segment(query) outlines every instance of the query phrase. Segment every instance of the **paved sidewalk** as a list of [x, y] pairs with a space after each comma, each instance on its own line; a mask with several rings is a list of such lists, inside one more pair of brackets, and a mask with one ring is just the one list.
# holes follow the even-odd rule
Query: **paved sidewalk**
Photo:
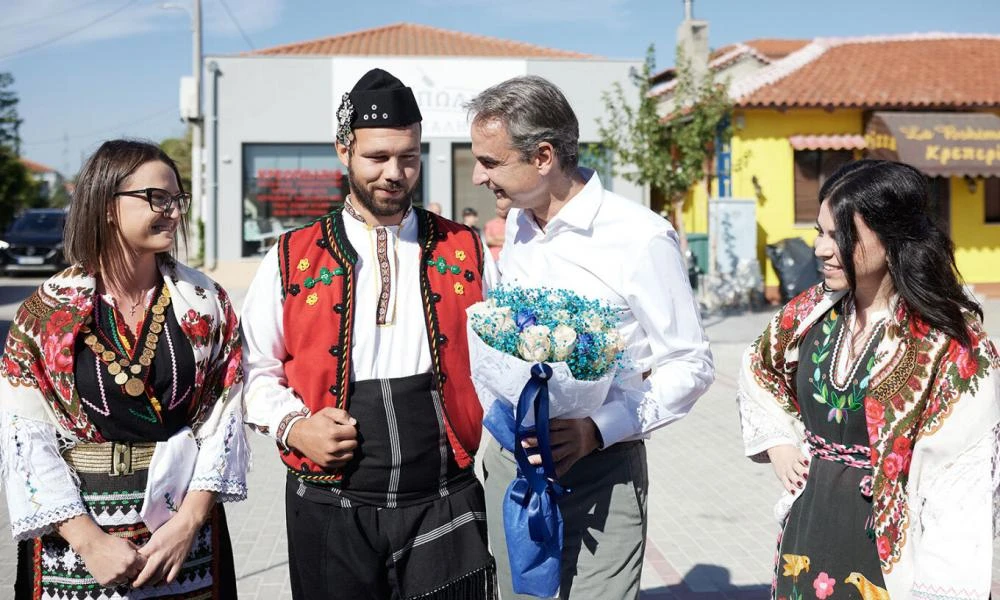
[[[656, 433], [647, 445], [650, 475], [648, 542], [642, 584], [644, 600], [687, 599], [706, 600], [766, 598], [772, 574], [777, 524], [770, 513], [781, 490], [768, 465], [757, 465], [743, 458], [735, 398], [736, 378], [741, 353], [763, 328], [770, 314], [760, 313], [706, 321], [718, 372], [716, 384], [698, 403], [688, 417]], [[273, 444], [261, 436], [251, 434], [254, 455], [249, 500], [227, 507], [233, 541], [240, 598], [252, 600], [289, 600], [283, 500], [284, 472]], [[0, 598], [4, 598], [13, 583], [16, 555], [10, 536], [5, 502], [0, 494]], [[985, 302], [988, 327], [995, 338], [1000, 338], [1000, 300]], [[225, 282], [237, 304], [243, 302], [245, 279], [242, 284]]]

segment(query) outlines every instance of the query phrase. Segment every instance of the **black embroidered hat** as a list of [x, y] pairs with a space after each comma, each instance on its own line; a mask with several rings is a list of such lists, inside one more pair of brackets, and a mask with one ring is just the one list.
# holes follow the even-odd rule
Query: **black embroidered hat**
[[411, 88], [407, 87], [396, 77], [384, 70], [376, 68], [369, 71], [361, 77], [350, 92], [345, 93], [337, 113], [338, 124], [337, 139], [346, 146], [351, 139], [353, 130], [360, 128], [404, 127], [423, 120]]

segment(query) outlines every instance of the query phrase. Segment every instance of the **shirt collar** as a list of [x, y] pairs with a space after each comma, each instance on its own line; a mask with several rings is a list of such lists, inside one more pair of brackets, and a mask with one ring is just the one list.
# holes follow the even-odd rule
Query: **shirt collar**
[[562, 223], [571, 228], [586, 231], [591, 229], [602, 202], [604, 189], [598, 175], [595, 170], [579, 167], [578, 173], [586, 182], [585, 186], [563, 206], [548, 225], [547, 229], [551, 230], [556, 223]]

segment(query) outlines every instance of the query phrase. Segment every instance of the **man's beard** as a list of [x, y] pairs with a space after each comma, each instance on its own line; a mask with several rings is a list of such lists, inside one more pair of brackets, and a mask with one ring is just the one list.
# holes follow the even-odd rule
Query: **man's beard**
[[356, 180], [352, 169], [348, 166], [348, 175], [352, 199], [357, 200], [371, 215], [379, 217], [388, 217], [401, 214], [412, 204], [412, 195], [416, 185], [407, 191], [403, 186], [393, 186], [389, 184], [378, 186], [383, 189], [389, 188], [388, 191], [405, 190], [404, 194], [397, 199], [389, 198], [382, 200], [378, 199]]

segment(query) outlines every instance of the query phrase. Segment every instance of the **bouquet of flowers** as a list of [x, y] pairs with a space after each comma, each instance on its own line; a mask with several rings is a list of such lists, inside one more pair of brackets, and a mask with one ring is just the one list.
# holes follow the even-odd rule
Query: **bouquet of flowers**
[[[472, 379], [485, 410], [484, 425], [503, 447], [513, 453], [519, 468], [504, 497], [503, 517], [514, 592], [552, 598], [559, 588], [563, 539], [562, 520], [557, 500], [565, 491], [557, 482], [548, 432], [549, 418], [584, 418], [604, 403], [616, 372], [623, 360], [624, 342], [617, 330], [619, 318], [615, 309], [602, 301], [585, 298], [565, 289], [530, 289], [502, 286], [491, 291], [487, 299], [466, 309]], [[535, 436], [542, 466], [532, 466], [521, 441]]]
[[[549, 363], [554, 374], [548, 382], [550, 398], [550, 417], [581, 418], [587, 416], [604, 402], [616, 371], [622, 365], [624, 341], [617, 330], [620, 320], [616, 310], [604, 301], [585, 298], [569, 290], [544, 288], [526, 289], [501, 285], [490, 292], [487, 299], [467, 309], [472, 380], [487, 411], [496, 398], [509, 403], [513, 412], [525, 384], [530, 379], [531, 367], [537, 363]], [[528, 424], [533, 423], [533, 415], [528, 414]]]

